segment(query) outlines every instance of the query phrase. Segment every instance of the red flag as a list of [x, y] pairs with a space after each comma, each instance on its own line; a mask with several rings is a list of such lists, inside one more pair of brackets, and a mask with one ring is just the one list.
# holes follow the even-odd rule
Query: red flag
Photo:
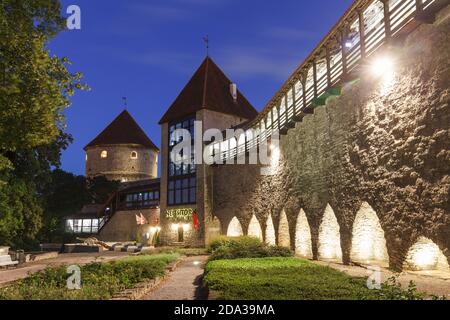
[[194, 211], [193, 214], [193, 222], [195, 231], [198, 231], [199, 227], [198, 218], [196, 211]]
[[147, 220], [142, 213], [140, 213], [141, 223], [143, 225], [147, 224], [149, 222]]

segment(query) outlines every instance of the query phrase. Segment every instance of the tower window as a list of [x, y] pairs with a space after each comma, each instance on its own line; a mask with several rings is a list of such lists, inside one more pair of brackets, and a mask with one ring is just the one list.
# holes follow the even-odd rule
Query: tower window
[[133, 151], [131, 154], [131, 159], [138, 159], [138, 155], [137, 152]]
[[104, 151], [101, 152], [101, 158], [107, 158], [108, 156], [108, 152], [104, 150]]
[[[169, 156], [168, 171], [168, 196], [167, 201], [169, 206], [175, 205], [192, 204], [196, 204], [196, 167], [194, 163], [195, 148], [194, 147], [194, 129], [195, 117], [191, 117], [177, 123], [173, 123], [169, 124], [169, 152], [170, 154], [175, 146], [182, 141], [182, 137], [176, 135], [176, 129], [183, 129], [188, 130], [191, 134], [191, 163], [180, 163], [173, 162]], [[157, 157], [155, 157], [155, 161], [157, 164]]]

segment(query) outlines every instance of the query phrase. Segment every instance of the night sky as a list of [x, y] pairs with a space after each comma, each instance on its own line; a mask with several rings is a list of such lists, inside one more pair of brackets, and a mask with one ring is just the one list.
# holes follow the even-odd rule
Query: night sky
[[69, 57], [72, 62], [71, 71], [84, 72], [84, 80], [92, 89], [87, 92], [78, 92], [72, 100], [73, 104], [66, 112], [68, 131], [74, 138], [74, 143], [63, 154], [63, 169], [78, 174], [84, 174], [84, 154], [83, 147], [111, 122], [124, 108], [122, 97], [128, 97], [128, 110], [156, 145], [160, 146], [160, 130], [158, 121], [190, 78], [205, 57], [205, 47], [202, 38], [208, 34], [210, 39], [210, 55], [244, 94], [257, 110], [261, 110], [288, 77], [325, 35], [351, 4], [352, 0], [257, 0], [108, 0], [63, 0], [64, 12], [70, 4], [80, 5], [82, 16], [82, 30], [66, 31], [50, 42], [49, 48], [53, 54]]

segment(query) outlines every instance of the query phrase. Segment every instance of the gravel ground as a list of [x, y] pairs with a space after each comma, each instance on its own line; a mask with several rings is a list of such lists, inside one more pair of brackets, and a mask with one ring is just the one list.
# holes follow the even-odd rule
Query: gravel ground
[[[441, 272], [436, 272], [432, 271], [430, 272], [402, 272], [398, 279], [401, 284], [406, 287], [407, 287], [411, 280], [416, 284], [419, 292], [424, 292], [430, 295], [445, 296], [450, 300], [450, 274]], [[365, 268], [357, 266], [349, 266], [331, 262], [313, 261], [315, 263], [326, 266], [329, 266], [340, 271], [342, 271], [353, 277], [368, 277], [373, 272]], [[382, 282], [395, 275], [394, 273], [387, 269], [381, 267], [381, 278]]]

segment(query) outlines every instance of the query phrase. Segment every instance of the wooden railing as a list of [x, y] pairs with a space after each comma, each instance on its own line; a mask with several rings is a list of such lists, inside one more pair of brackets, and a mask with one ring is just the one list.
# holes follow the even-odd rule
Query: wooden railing
[[324, 103], [327, 97], [334, 94], [340, 94], [339, 85], [345, 81], [351, 73], [358, 70], [364, 60], [373, 55], [381, 47], [395, 37], [399, 36], [406, 27], [414, 20], [418, 21], [433, 11], [445, 1], [435, 0], [356, 0], [330, 32], [319, 44], [302, 64], [289, 78], [253, 122], [248, 125], [243, 129], [251, 131], [239, 137], [213, 143], [207, 146], [209, 155], [214, 158], [216, 163], [221, 163], [245, 154], [270, 138], [273, 132], [277, 131], [284, 134], [306, 115], [312, 113], [315, 105]]

